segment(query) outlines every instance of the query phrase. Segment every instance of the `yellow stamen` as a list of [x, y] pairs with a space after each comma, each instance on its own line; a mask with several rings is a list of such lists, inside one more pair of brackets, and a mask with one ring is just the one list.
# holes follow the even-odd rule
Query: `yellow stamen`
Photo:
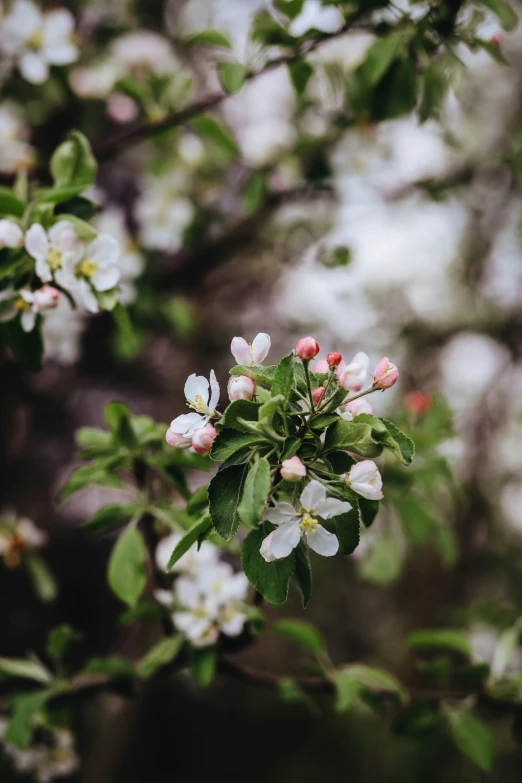
[[307, 512], [302, 514], [302, 519], [299, 525], [302, 534], [307, 536], [316, 534], [320, 526], [319, 522], [315, 519]]
[[14, 303], [15, 310], [16, 309], [20, 311], [26, 311], [30, 309], [30, 304], [23, 299], [23, 297], [19, 297], [21, 298], [16, 299]]
[[50, 248], [47, 257], [47, 262], [50, 268], [53, 272], [61, 268], [63, 259], [61, 251], [56, 248]]
[[98, 263], [88, 258], [84, 258], [76, 265], [76, 271], [77, 275], [87, 278], [91, 278], [98, 268]]

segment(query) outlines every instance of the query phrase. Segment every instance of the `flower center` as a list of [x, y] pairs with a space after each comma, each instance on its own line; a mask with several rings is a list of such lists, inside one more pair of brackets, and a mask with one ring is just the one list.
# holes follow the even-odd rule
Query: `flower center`
[[209, 413], [208, 407], [203, 398], [201, 394], [197, 394], [192, 401], [188, 402], [189, 407], [194, 408], [197, 412], [206, 414]]
[[14, 305], [15, 309], [21, 311], [26, 311], [30, 309], [30, 304], [23, 299], [23, 297], [20, 297], [15, 300]]
[[98, 263], [86, 257], [80, 260], [76, 267], [76, 271], [77, 275], [86, 278], [91, 278], [98, 269]]
[[27, 41], [29, 48], [36, 50], [41, 49], [43, 42], [43, 35], [42, 30], [38, 29], [33, 32]]
[[207, 610], [203, 607], [198, 607], [194, 610], [193, 614], [195, 618], [200, 619], [206, 619], [208, 615]]
[[50, 268], [53, 272], [61, 268], [63, 260], [61, 251], [56, 248], [50, 248], [47, 257], [47, 262]]
[[314, 518], [307, 512], [302, 514], [302, 519], [299, 525], [302, 535], [312, 535], [316, 534], [320, 526], [318, 521]]

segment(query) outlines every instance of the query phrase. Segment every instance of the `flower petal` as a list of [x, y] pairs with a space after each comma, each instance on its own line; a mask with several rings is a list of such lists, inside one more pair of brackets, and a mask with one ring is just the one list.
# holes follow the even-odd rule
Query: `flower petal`
[[92, 313], [99, 313], [99, 305], [95, 295], [86, 280], [80, 280], [75, 287], [73, 295], [77, 293], [81, 301], [87, 310]]
[[274, 530], [270, 548], [273, 556], [276, 560], [287, 557], [299, 543], [301, 536], [301, 532], [298, 519], [285, 522]]
[[119, 267], [113, 264], [108, 266], [98, 268], [93, 274], [91, 278], [91, 282], [95, 289], [101, 292], [113, 289], [119, 282], [121, 275]]
[[102, 267], [106, 267], [110, 265], [114, 265], [118, 263], [120, 254], [120, 248], [116, 239], [107, 233], [102, 233], [88, 245], [86, 253], [89, 259], [97, 263]]
[[255, 364], [260, 364], [267, 356], [271, 346], [271, 340], [269, 335], [265, 333], [259, 333], [254, 340], [252, 344], [252, 357]]
[[184, 389], [185, 396], [187, 400], [194, 403], [197, 396], [201, 396], [205, 405], [208, 405], [209, 393], [209, 381], [203, 376], [197, 376], [196, 374], [192, 374], [187, 379]]
[[328, 519], [335, 516], [346, 513], [351, 510], [352, 506], [349, 502], [342, 501], [335, 498], [326, 498], [326, 500], [315, 507], [315, 513], [324, 519]]
[[177, 578], [175, 585], [175, 592], [176, 598], [180, 605], [193, 609], [197, 608], [201, 604], [200, 590], [192, 579], [185, 577]]
[[314, 535], [307, 536], [307, 543], [312, 550], [323, 556], [328, 557], [335, 555], [339, 548], [339, 542], [336, 535], [326, 530], [321, 526], [319, 526]]
[[192, 413], [183, 414], [177, 417], [171, 422], [170, 427], [175, 433], [189, 437], [201, 426], [203, 426], [205, 419], [206, 418], [196, 412], [190, 412]]
[[211, 370], [210, 375], [210, 386], [211, 394], [210, 392], [209, 410], [213, 413], [219, 401], [220, 393], [220, 387], [215, 374], [214, 370]]
[[31, 332], [35, 325], [36, 315], [33, 310], [25, 310], [22, 314], [21, 319], [21, 323], [23, 331], [27, 332]]
[[252, 357], [249, 345], [243, 337], [234, 337], [231, 343], [231, 352], [238, 365], [243, 365], [250, 366], [252, 363]]
[[38, 53], [29, 51], [22, 54], [18, 63], [20, 71], [25, 80], [32, 84], [42, 84], [47, 80], [49, 73], [48, 65], [43, 56]]
[[158, 568], [162, 571], [167, 571], [167, 565], [176, 546], [181, 539], [181, 535], [174, 532], [161, 540], [156, 548], [155, 557]]
[[49, 240], [45, 231], [42, 225], [35, 223], [30, 227], [25, 236], [25, 247], [28, 253], [36, 260], [42, 262], [46, 260], [49, 249]]
[[321, 483], [316, 480], [312, 480], [305, 488], [301, 495], [300, 500], [302, 507], [308, 511], [313, 511], [322, 503], [326, 500], [326, 489]]
[[267, 508], [263, 513], [261, 519], [263, 521], [267, 520], [276, 525], [280, 525], [292, 519], [298, 519], [299, 515], [295, 509], [290, 503], [284, 502], [278, 502], [275, 506]]

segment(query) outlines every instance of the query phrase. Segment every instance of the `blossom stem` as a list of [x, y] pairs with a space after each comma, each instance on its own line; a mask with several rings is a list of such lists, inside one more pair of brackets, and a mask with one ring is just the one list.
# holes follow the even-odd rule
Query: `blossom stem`
[[304, 369], [307, 386], [309, 396], [310, 408], [312, 413], [315, 413], [315, 409], [313, 400], [310, 375], [309, 370], [309, 361], [303, 359], [302, 361]]
[[373, 386], [347, 399], [343, 402], [343, 406], [344, 405], [348, 404], [354, 401], [375, 391], [379, 391], [379, 387]]

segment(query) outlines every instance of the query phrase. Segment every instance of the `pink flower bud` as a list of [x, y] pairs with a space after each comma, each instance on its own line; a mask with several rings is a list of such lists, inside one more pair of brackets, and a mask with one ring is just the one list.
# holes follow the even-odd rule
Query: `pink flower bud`
[[312, 398], [314, 405], [318, 405], [319, 403], [323, 397], [325, 389], [325, 387], [321, 386], [319, 387], [318, 387], [312, 391]]
[[313, 372], [320, 374], [324, 374], [328, 373], [330, 368], [326, 359], [321, 359], [316, 362], [313, 368]]
[[256, 390], [256, 385], [254, 381], [248, 377], [243, 375], [239, 376], [232, 376], [228, 383], [228, 393], [230, 401], [236, 401], [241, 399], [246, 400], [251, 400], [255, 394]]
[[348, 391], [353, 391], [357, 392], [361, 390], [366, 380], [369, 363], [369, 357], [363, 352], [359, 352], [354, 357], [350, 363], [346, 365], [342, 360], [337, 369], [338, 386]]
[[299, 457], [295, 456], [285, 460], [283, 460], [281, 470], [280, 470], [282, 478], [290, 482], [297, 482], [306, 476], [307, 471], [305, 465]]
[[209, 452], [217, 435], [217, 432], [211, 423], [208, 423], [195, 431], [192, 437], [192, 445], [195, 451], [199, 454], [205, 455]]
[[313, 337], [309, 336], [310, 337], [301, 338], [297, 343], [295, 351], [296, 355], [303, 361], [309, 361], [317, 356], [320, 350], [320, 347], [318, 343]]
[[372, 414], [373, 410], [372, 406], [364, 399], [359, 399], [351, 402], [346, 405], [344, 411], [346, 411], [342, 415], [343, 418], [350, 421], [357, 416], [361, 414]]
[[192, 442], [191, 438], [186, 438], [182, 433], [175, 432], [170, 426], [166, 433], [166, 440], [167, 444], [173, 447], [178, 448], [187, 448], [191, 446]]
[[389, 361], [388, 357], [384, 357], [378, 362], [373, 376], [374, 386], [383, 389], [389, 388], [395, 384], [399, 376], [399, 372], [396, 366]]
[[503, 45], [504, 41], [504, 37], [502, 33], [495, 33], [490, 39], [490, 43], [498, 48], [499, 48]]
[[431, 394], [420, 391], [413, 391], [406, 394], [404, 398], [404, 405], [409, 412], [415, 415], [421, 415], [429, 411], [433, 405], [433, 398]]
[[50, 285], [45, 285], [40, 289], [36, 290], [34, 293], [34, 303], [36, 306], [37, 310], [42, 310], [55, 308], [57, 305], [61, 294], [59, 290]]
[[327, 356], [326, 360], [329, 368], [337, 367], [341, 363], [342, 359], [342, 355], [337, 352], [330, 352]]

